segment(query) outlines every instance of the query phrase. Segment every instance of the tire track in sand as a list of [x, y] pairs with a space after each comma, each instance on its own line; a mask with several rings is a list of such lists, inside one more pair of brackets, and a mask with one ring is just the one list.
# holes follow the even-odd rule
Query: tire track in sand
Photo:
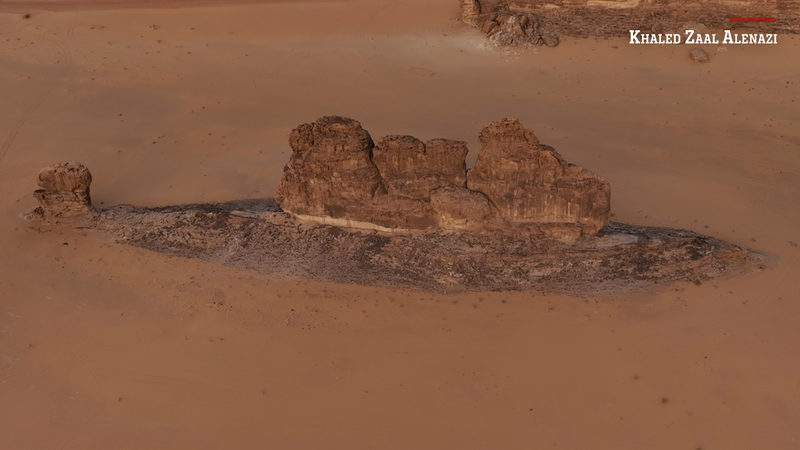
[[73, 361], [80, 366], [85, 368], [91, 376], [95, 383], [99, 383], [99, 379], [96, 373], [93, 368], [89, 365], [84, 356], [77, 345], [71, 344], [67, 349], [67, 351]]
[[[72, 66], [72, 54], [70, 50], [57, 40], [48, 36], [54, 29], [49, 29], [38, 37], [39, 41], [46, 40], [54, 45], [61, 54], [64, 65], [56, 73], [53, 79], [39, 95], [38, 95], [13, 126], [6, 136], [0, 148], [0, 164], [2, 163], [9, 149], [11, 148], [19, 133], [34, 113], [59, 83], [67, 74]], [[21, 27], [16, 32], [36, 36], [35, 34], [24, 30], [25, 27]]]
[[[362, 26], [363, 35], [368, 35], [370, 27], [382, 30], [385, 29], [388, 20], [405, 0], [396, 0], [387, 2], [369, 17]], [[392, 76], [399, 77], [399, 73], [404, 71], [396, 67], [392, 64], [388, 62], [384, 56], [384, 51], [377, 42], [372, 45], [373, 55], [379, 64], [389, 69]]]

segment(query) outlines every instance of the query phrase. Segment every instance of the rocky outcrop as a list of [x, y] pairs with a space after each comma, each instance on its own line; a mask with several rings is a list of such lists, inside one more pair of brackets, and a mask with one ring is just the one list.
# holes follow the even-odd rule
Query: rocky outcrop
[[564, 240], [574, 240], [583, 235], [594, 235], [610, 218], [610, 188], [608, 183], [585, 169], [567, 163], [552, 148], [539, 144], [532, 131], [525, 129], [515, 118], [489, 124], [480, 134], [483, 149], [474, 168], [467, 172], [465, 161], [468, 150], [464, 142], [437, 138], [425, 143], [411, 136], [386, 136], [373, 146], [372, 139], [356, 120], [331, 116], [300, 126], [291, 133], [290, 140], [293, 154], [284, 172], [276, 198], [283, 209], [301, 219], [348, 227], [377, 229], [385, 231], [445, 229], [530, 238], [552, 237]]
[[536, 45], [545, 45], [549, 47], [555, 47], [560, 41], [558, 35], [550, 31], [541, 18], [533, 13], [518, 12], [502, 9], [497, 12], [484, 15], [479, 20], [480, 28], [488, 37], [490, 42], [497, 47]]
[[[778, 264], [781, 260], [771, 255], [747, 251], [736, 245], [686, 230], [608, 223], [596, 234], [570, 243], [552, 239], [528, 239], [535, 232], [519, 232], [528, 226], [553, 236], [586, 226], [581, 217], [559, 210], [542, 216], [549, 220], [576, 220], [572, 223], [540, 221], [537, 197], [548, 191], [572, 202], [575, 195], [587, 202], [586, 191], [576, 192], [576, 180], [607, 187], [597, 176], [563, 162], [551, 148], [539, 144], [532, 132], [509, 119], [491, 124], [480, 133], [484, 149], [480, 162], [484, 169], [467, 171], [467, 183], [488, 182], [489, 196], [456, 183], [429, 190], [418, 190], [415, 198], [402, 198], [383, 191], [383, 179], [361, 184], [352, 178], [352, 173], [375, 173], [362, 156], [372, 141], [356, 121], [340, 118], [324, 118], [313, 124], [303, 125], [292, 133], [293, 166], [287, 169], [287, 175], [319, 174], [319, 180], [294, 179], [281, 184], [283, 202], [292, 201], [295, 207], [309, 211], [326, 210], [318, 200], [332, 195], [332, 185], [351, 190], [346, 201], [339, 200], [348, 222], [348, 214], [377, 214], [381, 220], [396, 220], [424, 228], [423, 224], [408, 218], [413, 204], [434, 226], [422, 233], [371, 233], [297, 220], [297, 216], [286, 212], [272, 199], [250, 199], [217, 204], [186, 205], [146, 208], [123, 205], [92, 211], [88, 193], [91, 176], [84, 166], [76, 163], [61, 164], [44, 169], [39, 178], [40, 214], [27, 214], [26, 219], [40, 219], [47, 216], [67, 217], [81, 212], [80, 227], [94, 229], [93, 235], [172, 256], [195, 258], [211, 263], [283, 277], [446, 292], [515, 290], [585, 296], [609, 295], [686, 282], [698, 284], [758, 270]], [[461, 143], [445, 140], [446, 155], [461, 155]], [[301, 193], [288, 192], [296, 185], [323, 197], [310, 197], [306, 206]], [[420, 144], [412, 138], [390, 139], [392, 143], [405, 142], [420, 151]], [[363, 199], [374, 188], [373, 197], [360, 206], [351, 199]], [[510, 202], [518, 194], [524, 200], [520, 205]], [[441, 233], [441, 228], [470, 231]], [[480, 172], [498, 161], [494, 171]], [[444, 180], [452, 180], [453, 173], [446, 170]], [[52, 222], [76, 224], [75, 219]], [[456, 165], [447, 157], [446, 169]], [[406, 166], [397, 173], [409, 173]]]
[[462, 19], [465, 23], [473, 26], [477, 24], [480, 16], [481, 10], [481, 5], [479, 0], [461, 0], [462, 10]]
[[41, 170], [38, 176], [38, 185], [42, 188], [34, 192], [34, 196], [39, 202], [40, 206], [35, 212], [46, 218], [54, 218], [82, 216], [89, 214], [93, 211], [91, 203], [90, 186], [92, 179], [91, 173], [83, 164], [76, 162], [69, 162], [52, 165]]
[[372, 199], [378, 189], [382, 189], [380, 174], [370, 158], [374, 144], [368, 132], [355, 120], [330, 115], [313, 123], [301, 125], [291, 132], [289, 142], [293, 152], [275, 197], [286, 210], [299, 215], [342, 217], [357, 217], [361, 220], [368, 219], [360, 216], [359, 206]]
[[[506, 119], [490, 124], [480, 132], [481, 149], [474, 168], [466, 170], [467, 145], [460, 140], [434, 139], [424, 143], [412, 136], [391, 135], [378, 139], [377, 144], [357, 120], [337, 116], [327, 116], [293, 129], [288, 140], [293, 151], [274, 198], [285, 212], [297, 219], [344, 227], [396, 232], [447, 230], [524, 239], [554, 238], [570, 242], [596, 233], [610, 218], [610, 187], [606, 181], [585, 169], [568, 163], [552, 148], [540, 143], [534, 134], [515, 119]], [[41, 205], [28, 216], [47, 219], [93, 218], [89, 189], [92, 179], [88, 169], [80, 163], [55, 164], [39, 173], [39, 189], [34, 193]]]
[[468, 188], [485, 194], [492, 203], [502, 219], [512, 225], [529, 225], [548, 224], [541, 230], [545, 234], [552, 234], [553, 224], [561, 224], [565, 230], [557, 232], [557, 237], [564, 238], [576, 234], [593, 235], [608, 221], [610, 214], [610, 186], [608, 182], [584, 168], [568, 163], [551, 147], [540, 144], [530, 129], [525, 129], [517, 119], [506, 119], [489, 125], [480, 132], [481, 149], [475, 167], [468, 172]]
[[[800, 7], [797, 1], [781, 0], [699, 0], [688, 3], [682, 0], [478, 0], [477, 6], [466, 0], [462, 0], [462, 10], [465, 23], [482, 31], [492, 45], [499, 48], [538, 45], [556, 46], [560, 40], [559, 36], [590, 37], [627, 37], [630, 30], [675, 33], [683, 34], [685, 29], [695, 29], [699, 26], [717, 29], [752, 30], [765, 33], [796, 34], [800, 31]], [[750, 23], [730, 23], [729, 18], [736, 17], [778, 17], [776, 22]], [[474, 11], [480, 11], [476, 18]]]
[[[571, 8], [585, 6], [612, 9], [628, 9], [640, 7], [649, 7], [658, 6], [665, 7], [674, 6], [687, 7], [687, 2], [683, 0], [565, 0], [480, 0], [479, 2], [487, 7], [505, 5], [511, 9], [520, 11], [559, 7]], [[774, 9], [779, 7], [781, 0], [695, 0], [689, 7], [715, 6], [720, 5], [758, 7], [768, 9]]]
[[[490, 234], [430, 232], [426, 233], [367, 233], [311, 223], [300, 223], [281, 211], [273, 201], [265, 199], [215, 204], [173, 206], [149, 209], [122, 205], [99, 211], [94, 222], [94, 228], [117, 241], [171, 256], [180, 256], [281, 277], [444, 292], [517, 290], [585, 296], [609, 295], [680, 283], [701, 283], [755, 271], [778, 263], [776, 258], [745, 250], [735, 245], [690, 231], [609, 223], [597, 235], [569, 243], [552, 240], [532, 240]], [[464, 188], [443, 188], [472, 197], [478, 198]]]

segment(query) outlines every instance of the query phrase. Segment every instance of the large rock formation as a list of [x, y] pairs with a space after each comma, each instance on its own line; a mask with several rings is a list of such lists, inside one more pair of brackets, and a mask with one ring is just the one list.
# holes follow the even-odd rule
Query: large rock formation
[[322, 118], [311, 124], [303, 124], [291, 133], [290, 144], [294, 151], [280, 184], [276, 199], [284, 210], [302, 219], [349, 227], [378, 229], [386, 231], [443, 229], [498, 234], [528, 238], [553, 237], [564, 240], [574, 240], [583, 235], [594, 235], [610, 217], [610, 189], [608, 183], [585, 169], [566, 163], [552, 148], [539, 144], [535, 136], [514, 118], [492, 123], [481, 132], [482, 151], [474, 169], [466, 171], [465, 159], [468, 150], [464, 142], [436, 138], [426, 144], [411, 136], [386, 136], [373, 146], [372, 139], [356, 120], [332, 116]]
[[92, 210], [90, 194], [90, 185], [92, 181], [91, 173], [84, 165], [76, 162], [69, 162], [52, 165], [41, 170], [38, 176], [38, 185], [42, 188], [34, 192], [34, 196], [40, 202], [40, 208], [36, 212], [47, 218], [72, 217], [90, 214]]
[[380, 174], [370, 158], [374, 144], [369, 134], [356, 120], [328, 115], [311, 124], [303, 124], [291, 132], [289, 142], [293, 152], [276, 195], [277, 199], [285, 209], [299, 215], [342, 217], [359, 216], [359, 206], [371, 200], [377, 190], [382, 188]]
[[547, 229], [556, 224], [563, 228], [571, 229], [573, 225], [581, 229], [577, 234], [595, 234], [610, 218], [610, 187], [608, 182], [584, 168], [568, 163], [551, 147], [540, 144], [532, 131], [525, 129], [516, 118], [491, 123], [480, 132], [482, 150], [477, 159], [475, 167], [468, 172], [468, 188], [485, 194], [495, 207], [501, 218], [513, 224], [546, 224]]
[[[430, 191], [446, 185], [446, 179], [459, 179], [462, 187], [465, 183], [464, 156], [458, 161], [459, 146], [451, 142], [431, 143], [431, 155], [426, 154], [426, 145], [411, 137], [391, 136], [382, 140], [376, 149], [368, 132], [356, 120], [335, 116], [326, 116], [310, 124], [303, 124], [291, 132], [290, 142], [293, 152], [276, 194], [276, 199], [284, 210], [304, 219], [313, 219], [331, 224], [360, 228], [373, 228], [386, 231], [401, 229], [425, 229], [435, 225], [434, 214], [429, 202]], [[377, 160], [385, 170], [386, 177], [382, 177], [373, 159], [373, 149], [378, 156]], [[457, 175], [459, 166], [462, 173]]]
[[[800, 29], [800, 3], [788, 0], [700, 0], [689, 2], [682, 0], [479, 0], [475, 1], [462, 0], [462, 16], [465, 23], [482, 31], [496, 47], [539, 45], [556, 46], [559, 42], [559, 36], [592, 37], [627, 37], [630, 30], [658, 33], [662, 32], [683, 34], [684, 30], [697, 28], [754, 30], [765, 33], [797, 34]], [[736, 17], [778, 17], [776, 22], [748, 23], [730, 23], [729, 18]]]
[[[339, 214], [341, 222], [364, 217], [435, 232], [409, 233], [370, 233], [299, 221], [271, 199], [238, 200], [225, 203], [141, 208], [124, 205], [93, 211], [89, 199], [90, 173], [79, 163], [61, 164], [44, 169], [38, 179], [41, 189], [35, 193], [42, 205], [24, 218], [70, 217], [56, 221], [93, 229], [106, 238], [166, 254], [270, 274], [338, 282], [450, 292], [469, 290], [515, 290], [578, 295], [608, 295], [682, 282], [702, 282], [759, 270], [779, 263], [778, 257], [747, 251], [735, 245], [690, 231], [607, 223], [597, 234], [571, 242], [529, 238], [540, 235], [571, 237], [570, 232], [591, 233], [607, 211], [608, 184], [585, 170], [569, 165], [511, 118], [490, 124], [480, 135], [484, 148], [477, 167], [466, 173], [467, 184], [486, 189], [487, 195], [463, 186], [464, 143], [434, 140], [425, 145], [411, 137], [388, 137], [378, 145], [391, 155], [381, 162], [394, 171], [392, 184], [381, 177], [369, 156], [372, 139], [354, 120], [330, 117], [300, 127], [292, 133], [293, 158], [281, 185], [282, 203], [301, 211]], [[402, 177], [413, 173], [416, 166], [421, 176], [403, 184]], [[440, 233], [436, 227], [470, 232]], [[324, 199], [333, 199], [339, 207], [331, 209]], [[337, 197], [336, 187], [347, 194]], [[319, 178], [305, 179], [310, 173]]]
[[510, 9], [520, 11], [559, 7], [566, 8], [572, 8], [584, 6], [612, 9], [630, 9], [640, 7], [692, 7], [697, 8], [705, 6], [749, 6], [772, 10], [780, 7], [782, 0], [697, 0], [690, 3], [684, 0], [557, 0], [478, 0], [478, 7], [486, 10], [499, 5], [504, 5]]

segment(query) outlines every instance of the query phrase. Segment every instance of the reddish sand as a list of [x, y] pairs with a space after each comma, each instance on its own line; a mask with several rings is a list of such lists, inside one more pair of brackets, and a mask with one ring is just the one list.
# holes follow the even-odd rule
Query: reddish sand
[[[480, 34], [461, 25], [456, 0], [356, 0], [336, 2], [265, 2], [259, 5], [150, 9], [49, 10], [0, 1], [0, 303], [0, 448], [5, 449], [629, 449], [800, 449], [800, 247], [800, 130], [797, 126], [800, 78], [800, 38], [781, 35], [777, 46], [705, 47], [713, 61], [704, 65], [691, 63], [686, 46], [630, 46], [624, 41], [565, 40], [560, 46], [511, 55], [486, 50]], [[81, 160], [94, 172], [94, 204], [158, 205], [272, 196], [288, 156], [287, 135], [294, 126], [327, 114], [351, 115], [374, 135], [406, 134], [467, 140], [474, 162], [478, 130], [491, 120], [516, 116], [568, 159], [605, 176], [612, 184], [615, 221], [693, 229], [781, 257], [782, 266], [737, 279], [619, 298], [578, 299], [503, 292], [452, 296], [274, 279], [117, 245], [73, 230], [22, 222], [17, 215], [34, 205], [35, 175], [41, 167], [58, 161]]]

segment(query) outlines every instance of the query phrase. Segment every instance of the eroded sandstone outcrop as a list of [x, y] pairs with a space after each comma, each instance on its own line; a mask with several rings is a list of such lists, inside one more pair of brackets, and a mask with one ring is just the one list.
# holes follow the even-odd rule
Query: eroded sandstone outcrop
[[[554, 239], [530, 239], [533, 229], [565, 230], [563, 222], [528, 222], [534, 212], [518, 205], [502, 203], [518, 192], [528, 202], [544, 189], [560, 190], [563, 182], [585, 179], [597, 184], [596, 177], [576, 167], [580, 175], [570, 174], [571, 167], [512, 119], [489, 124], [480, 135], [485, 150], [481, 164], [502, 160], [493, 176], [469, 170], [466, 182], [497, 179], [489, 196], [461, 185], [464, 180], [445, 170], [445, 186], [417, 191], [417, 198], [401, 198], [385, 191], [383, 178], [357, 181], [350, 177], [355, 173], [375, 174], [363, 157], [372, 140], [357, 122], [341, 118], [324, 118], [316, 123], [302, 126], [292, 133], [293, 165], [286, 173], [297, 178], [282, 182], [283, 201], [291, 200], [300, 209], [325, 211], [326, 205], [315, 203], [331, 195], [335, 186], [351, 190], [348, 199], [366, 199], [363, 205], [339, 201], [345, 223], [349, 214], [365, 215], [427, 229], [419, 233], [373, 233], [297, 220], [297, 215], [285, 212], [273, 199], [250, 199], [217, 204], [185, 205], [150, 208], [121, 205], [94, 211], [89, 202], [90, 173], [79, 163], [61, 164], [44, 169], [39, 177], [39, 214], [24, 215], [29, 220], [58, 216], [52, 223], [77, 225], [107, 239], [172, 256], [180, 256], [276, 276], [444, 292], [516, 290], [584, 296], [609, 295], [684, 282], [700, 283], [764, 269], [779, 263], [778, 257], [749, 251], [723, 241], [686, 230], [608, 223], [596, 234], [569, 243]], [[421, 144], [406, 138], [389, 142], [404, 142], [419, 150]], [[311, 193], [323, 196], [305, 204], [303, 195]], [[457, 149], [462, 145], [449, 140], [444, 148]], [[428, 228], [416, 220], [423, 216], [432, 222]], [[304, 180], [303, 174], [318, 174], [318, 180]], [[528, 171], [513, 167], [513, 161], [519, 161]], [[579, 216], [571, 229], [582, 229]], [[303, 192], [290, 192], [293, 186], [305, 187]], [[442, 229], [469, 231], [443, 233]]]
[[370, 158], [374, 144], [368, 132], [356, 120], [335, 116], [326, 116], [313, 123], [301, 125], [291, 132], [289, 142], [293, 152], [275, 197], [287, 211], [300, 215], [339, 217], [353, 217], [355, 221], [369, 219], [360, 215], [359, 206], [371, 200], [377, 190], [382, 188], [380, 174]]
[[531, 130], [525, 129], [516, 118], [491, 123], [480, 134], [483, 149], [474, 168], [467, 172], [465, 161], [468, 150], [464, 142], [445, 139], [435, 139], [425, 143], [411, 136], [386, 136], [376, 144], [356, 120], [331, 116], [300, 126], [291, 133], [290, 142], [293, 152], [275, 197], [284, 210], [300, 218], [341, 226], [378, 229], [386, 231], [444, 229], [532, 238], [551, 237], [572, 241], [583, 235], [594, 235], [610, 217], [610, 187], [606, 181], [584, 169], [567, 163], [551, 148], [540, 144]]
[[531, 130], [525, 129], [517, 119], [507, 119], [489, 124], [480, 133], [481, 149], [475, 167], [468, 172], [468, 188], [485, 194], [495, 207], [500, 217], [509, 224], [538, 226], [544, 234], [566, 239], [595, 234], [610, 219], [610, 186], [608, 182], [584, 168], [568, 163], [551, 147], [540, 144]]
[[56, 164], [42, 169], [38, 176], [38, 184], [41, 189], [35, 191], [34, 196], [39, 202], [40, 206], [35, 212], [46, 218], [54, 218], [82, 216], [89, 214], [93, 211], [91, 203], [90, 190], [92, 179], [91, 173], [83, 164], [76, 162]]
[[429, 200], [431, 191], [447, 186], [466, 186], [466, 165], [465, 161], [468, 150], [465, 142], [445, 139], [435, 139], [424, 143], [411, 136], [387, 136], [380, 140], [374, 149], [372, 160], [381, 175], [388, 194], [399, 197], [420, 200]]
[[[377, 153], [388, 177], [383, 179], [373, 159], [374, 142], [368, 132], [355, 120], [337, 116], [326, 116], [312, 123], [301, 125], [290, 133], [290, 145], [294, 151], [286, 167], [275, 198], [284, 210], [300, 218], [311, 219], [335, 225], [359, 228], [372, 228], [387, 231], [401, 229], [425, 229], [435, 225], [434, 214], [429, 202], [430, 191], [443, 186], [436, 177], [445, 173], [432, 170], [425, 172], [429, 167], [428, 163], [442, 163], [438, 166], [446, 172], [453, 169], [446, 166], [448, 155], [459, 153], [451, 145], [433, 145], [439, 157], [426, 157], [424, 144], [409, 137], [390, 137], [381, 141]], [[451, 174], [444, 178], [459, 177]]]
[[[702, 28], [717, 29], [750, 30], [764, 33], [797, 34], [800, 29], [800, 7], [797, 1], [779, 0], [699, 0], [692, 2], [681, 0], [568, 0], [461, 0], [463, 22], [477, 28], [488, 37], [490, 44], [499, 48], [539, 45], [557, 46], [561, 36], [613, 38], [628, 36], [630, 30], [636, 30], [683, 34], [685, 30]], [[736, 17], [778, 17], [775, 22], [745, 23], [731, 23], [729, 18]]]
[[476, 25], [481, 13], [481, 5], [479, 0], [461, 0], [462, 10], [462, 20], [466, 23], [472, 25]]

